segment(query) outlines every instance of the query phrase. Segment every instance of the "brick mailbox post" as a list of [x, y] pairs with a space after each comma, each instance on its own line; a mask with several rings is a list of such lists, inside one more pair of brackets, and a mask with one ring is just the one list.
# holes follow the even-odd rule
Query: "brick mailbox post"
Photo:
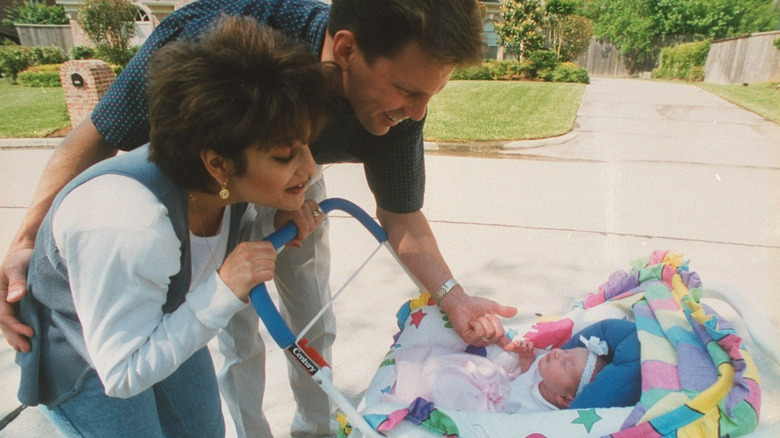
[[64, 63], [60, 69], [60, 78], [66, 101], [71, 125], [74, 127], [87, 117], [116, 77], [108, 64], [101, 60], [89, 59], [87, 60], [74, 60]]

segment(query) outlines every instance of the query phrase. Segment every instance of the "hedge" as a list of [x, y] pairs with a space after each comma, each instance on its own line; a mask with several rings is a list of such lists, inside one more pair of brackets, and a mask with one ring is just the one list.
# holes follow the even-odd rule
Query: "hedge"
[[31, 87], [61, 87], [60, 76], [60, 70], [61, 64], [47, 64], [45, 65], [33, 66], [18, 74], [18, 81], [20, 85]]
[[702, 81], [704, 74], [704, 67], [710, 47], [710, 40], [682, 44], [662, 49], [661, 54], [661, 65], [652, 71], [652, 77], [656, 78], [671, 79], [680, 79], [688, 81]]
[[33, 47], [13, 45], [0, 46], [0, 72], [4, 77], [9, 78], [15, 83], [19, 73], [31, 66], [38, 65], [62, 63], [67, 59], [59, 47]]
[[586, 69], [570, 62], [560, 63], [556, 53], [546, 50], [542, 50], [533, 53], [528, 57], [520, 62], [512, 60], [487, 60], [477, 66], [473, 66], [457, 68], [452, 74], [451, 79], [456, 80], [536, 80], [560, 82], [572, 82], [589, 83], [589, 75]]

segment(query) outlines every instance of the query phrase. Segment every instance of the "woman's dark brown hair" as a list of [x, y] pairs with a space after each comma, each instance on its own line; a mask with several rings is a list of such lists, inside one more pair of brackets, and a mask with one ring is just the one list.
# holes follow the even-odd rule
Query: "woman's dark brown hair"
[[251, 147], [267, 150], [275, 146], [290, 145], [297, 141], [308, 144], [324, 125], [333, 94], [332, 65], [323, 64], [314, 58], [309, 48], [248, 17], [222, 16], [199, 41], [177, 41], [165, 45], [151, 58], [149, 70], [150, 158], [173, 180], [187, 188], [213, 192], [216, 185], [201, 162], [200, 151], [211, 150], [233, 161], [235, 173], [242, 174], [246, 169], [245, 151]]

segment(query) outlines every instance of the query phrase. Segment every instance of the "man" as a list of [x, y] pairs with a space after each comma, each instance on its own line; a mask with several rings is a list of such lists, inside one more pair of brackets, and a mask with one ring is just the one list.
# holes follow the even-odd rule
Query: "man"
[[[173, 13], [160, 24], [94, 110], [91, 117], [72, 130], [52, 156], [23, 223], [0, 270], [0, 295], [9, 297], [0, 304], [0, 327], [15, 350], [28, 352], [31, 329], [15, 319], [10, 302], [16, 302], [25, 291], [25, 275], [35, 235], [53, 197], [65, 183], [93, 163], [116, 154], [117, 149], [129, 150], [148, 142], [145, 71], [150, 54], [166, 42], [182, 38], [195, 38], [206, 30], [220, 13], [248, 15], [293, 37], [306, 41], [321, 61], [334, 63], [340, 68], [344, 105], [334, 109], [334, 118], [311, 148], [317, 163], [364, 162], [367, 181], [377, 201], [377, 216], [399, 257], [448, 315], [458, 333], [470, 344], [485, 345], [503, 338], [503, 328], [497, 316], [512, 317], [517, 310], [480, 297], [470, 297], [454, 280], [421, 209], [424, 189], [423, 126], [428, 100], [443, 88], [456, 66], [481, 60], [481, 19], [477, 0], [334, 0], [331, 6], [311, 0], [200, 0]], [[220, 372], [220, 386], [240, 436], [271, 436], [262, 411], [264, 347], [257, 331], [257, 316], [247, 311], [236, 316], [219, 340], [227, 361]], [[320, 226], [308, 238], [281, 253], [276, 265], [297, 268], [277, 270], [275, 281], [282, 301], [282, 312], [295, 333], [302, 329], [329, 298], [327, 226]], [[296, 364], [290, 368], [291, 384], [298, 407], [292, 427], [292, 436], [334, 436], [328, 399]], [[335, 337], [335, 319], [330, 311], [306, 334], [311, 344], [329, 360], [330, 347]], [[303, 224], [302, 218], [267, 209], [261, 212], [257, 227], [260, 235], [291, 220]], [[326, 197], [321, 173], [307, 187], [307, 197], [319, 201]]]

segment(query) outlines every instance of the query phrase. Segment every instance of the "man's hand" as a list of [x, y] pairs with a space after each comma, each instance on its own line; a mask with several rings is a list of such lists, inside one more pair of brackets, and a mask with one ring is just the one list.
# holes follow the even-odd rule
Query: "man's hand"
[[300, 248], [303, 240], [323, 222], [325, 215], [317, 202], [310, 199], [305, 201], [300, 209], [292, 211], [287, 211], [279, 210], [274, 219], [274, 226], [277, 230], [291, 221], [296, 225], [298, 232], [296, 238], [290, 241], [286, 246]]
[[19, 321], [12, 304], [18, 302], [26, 294], [27, 272], [32, 253], [32, 245], [20, 244], [11, 248], [0, 268], [0, 327], [7, 341], [15, 351], [29, 352], [31, 347], [29, 339], [33, 334], [33, 329]]
[[447, 314], [454, 329], [464, 341], [471, 345], [484, 346], [495, 343], [502, 347], [511, 341], [505, 337], [505, 332], [499, 317], [511, 318], [518, 312], [515, 307], [501, 305], [486, 298], [469, 296], [464, 293], [458, 294], [450, 293], [440, 304], [442, 308]]

